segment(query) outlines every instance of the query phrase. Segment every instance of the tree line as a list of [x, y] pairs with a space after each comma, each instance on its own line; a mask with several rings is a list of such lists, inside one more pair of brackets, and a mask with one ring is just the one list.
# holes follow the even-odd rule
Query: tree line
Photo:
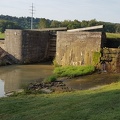
[[[74, 21], [70, 20], [59, 21], [57, 20], [51, 20], [44, 18], [33, 18], [33, 28], [35, 29], [46, 28], [50, 28], [67, 27], [68, 29], [72, 29], [81, 28], [93, 26], [100, 25], [105, 25], [105, 32], [116, 33], [120, 33], [120, 23], [113, 23], [109, 22], [97, 21], [96, 19], [88, 20], [81, 20], [83, 21], [75, 20]], [[14, 17], [6, 15], [0, 15], [0, 32], [4, 32], [6, 28], [7, 29], [30, 29], [31, 22], [31, 18], [29, 17]]]

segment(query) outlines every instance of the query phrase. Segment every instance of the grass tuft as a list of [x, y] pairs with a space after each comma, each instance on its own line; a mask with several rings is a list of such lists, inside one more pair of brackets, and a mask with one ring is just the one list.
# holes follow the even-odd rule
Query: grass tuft
[[53, 82], [57, 80], [57, 77], [54, 75], [52, 75], [50, 76], [46, 78], [45, 78], [43, 82], [46, 83], [48, 83]]

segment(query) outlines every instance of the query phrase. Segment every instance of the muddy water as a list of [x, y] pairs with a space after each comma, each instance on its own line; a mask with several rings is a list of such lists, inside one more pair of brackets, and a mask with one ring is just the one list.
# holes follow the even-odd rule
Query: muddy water
[[79, 78], [69, 79], [65, 80], [66, 85], [71, 88], [81, 90], [92, 89], [96, 89], [103, 85], [110, 84], [114, 82], [116, 82], [120, 81], [120, 74], [115, 74], [103, 73], [101, 74], [94, 74], [85, 76], [77, 77]]
[[[16, 91], [23, 88], [23, 86], [24, 86], [31, 82], [37, 82], [41, 81], [46, 77], [50, 76], [53, 72], [53, 68], [54, 69], [52, 65], [14, 65], [16, 66], [12, 66], [0, 67], [0, 97], [5, 96], [5, 94], [10, 92], [12, 91]], [[100, 74], [94, 74], [85, 76], [77, 77], [79, 78], [69, 79], [64, 79], [65, 82], [68, 87], [75, 89], [83, 90], [88, 89], [95, 89], [102, 85], [108, 84], [119, 81], [120, 79], [120, 75], [118, 74], [113, 74], [104, 73]]]
[[0, 67], [0, 97], [4, 96], [5, 94], [10, 92], [12, 91], [16, 91], [23, 88], [24, 85], [26, 85], [31, 82], [36, 82], [41, 81], [46, 77], [50, 76], [52, 74], [53, 70], [53, 66], [51, 65], [14, 65], [16, 66], [12, 66]]

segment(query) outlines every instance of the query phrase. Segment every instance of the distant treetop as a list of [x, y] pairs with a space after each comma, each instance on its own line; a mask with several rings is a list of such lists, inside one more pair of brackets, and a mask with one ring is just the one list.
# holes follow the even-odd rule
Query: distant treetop
[[[77, 20], [71, 21], [73, 20], [66, 20], [62, 21], [52, 20], [44, 18], [33, 18], [33, 29], [44, 28], [52, 28], [67, 27], [68, 29], [72, 29], [88, 27], [100, 25], [105, 25], [105, 32], [116, 33], [120, 33], [120, 24], [118, 23], [112, 23], [108, 22], [98, 21], [96, 19], [88, 20], [83, 20], [81, 21]], [[24, 29], [30, 29], [31, 21], [31, 17], [14, 17], [6, 15], [0, 15], [0, 32], [4, 32], [4, 30], [8, 28], [13, 29], [17, 28]]]

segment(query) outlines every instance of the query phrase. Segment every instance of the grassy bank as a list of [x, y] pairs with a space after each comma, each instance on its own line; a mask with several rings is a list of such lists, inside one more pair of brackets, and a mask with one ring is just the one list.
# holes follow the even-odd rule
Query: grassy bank
[[116, 83], [114, 83], [100, 88], [95, 90], [77, 91], [65, 93], [61, 93], [57, 94], [58, 93], [50, 94], [34, 95], [13, 97], [7, 98], [1, 98], [0, 101], [0, 120], [119, 120], [120, 118], [120, 82]]
[[119, 38], [120, 38], [120, 34], [114, 33], [106, 33], [106, 37], [109, 38], [114, 38], [112, 39]]
[[5, 34], [0, 32], [0, 38], [3, 39], [5, 38]]
[[59, 77], [72, 77], [70, 78], [79, 76], [89, 74], [95, 71], [95, 67], [90, 65], [88, 66], [70, 66], [56, 67], [54, 70], [54, 74]]

